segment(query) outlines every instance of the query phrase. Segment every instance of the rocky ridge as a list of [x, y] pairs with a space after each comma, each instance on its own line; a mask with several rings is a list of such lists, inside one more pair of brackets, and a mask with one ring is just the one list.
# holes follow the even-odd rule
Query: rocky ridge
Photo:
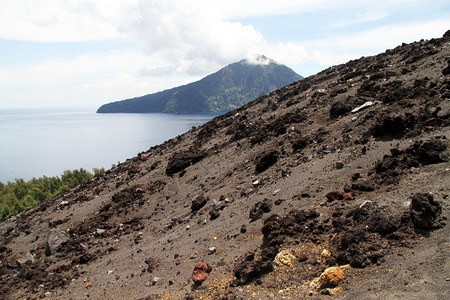
[[48, 297], [58, 299], [296, 299], [300, 297], [323, 298], [363, 298], [448, 299], [449, 261], [448, 257], [449, 233], [448, 229], [450, 166], [449, 162], [450, 68], [450, 32], [442, 38], [402, 45], [375, 56], [362, 58], [334, 67], [273, 92], [134, 157], [69, 192], [2, 222], [0, 226], [0, 296], [7, 299]]

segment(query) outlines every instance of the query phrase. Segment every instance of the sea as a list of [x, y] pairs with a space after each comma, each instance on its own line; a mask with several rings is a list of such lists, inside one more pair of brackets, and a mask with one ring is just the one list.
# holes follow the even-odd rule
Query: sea
[[140, 153], [188, 131], [193, 127], [201, 125], [220, 114], [216, 113], [181, 115], [157, 113], [135, 114], [98, 114], [93, 111], [81, 109], [72, 110], [50, 109], [36, 109], [30, 110], [16, 109], [14, 110], [0, 110], [0, 182], [6, 183], [20, 178], [27, 180], [44, 176], [50, 177], [63, 175], [64, 171], [83, 168], [91, 172], [96, 168], [103, 168], [107, 170], [114, 165], [133, 157]]

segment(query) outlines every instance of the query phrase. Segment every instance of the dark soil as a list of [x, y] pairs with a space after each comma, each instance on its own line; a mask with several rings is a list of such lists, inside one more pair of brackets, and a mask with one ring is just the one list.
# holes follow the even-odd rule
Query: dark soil
[[[339, 65], [273, 92], [134, 157], [74, 189], [0, 223], [0, 298], [5, 299], [254, 299], [296, 299], [308, 297], [315, 299], [448, 299], [449, 241], [450, 232], [448, 228], [450, 183], [449, 145], [450, 85], [449, 79], [450, 33], [442, 38], [402, 45], [375, 56], [363, 58]], [[320, 275], [329, 267], [341, 267], [346, 277], [334, 287], [320, 284]], [[51, 232], [60, 232], [64, 241], [52, 250], [46, 250]], [[357, 111], [353, 110], [369, 101], [373, 104]]]

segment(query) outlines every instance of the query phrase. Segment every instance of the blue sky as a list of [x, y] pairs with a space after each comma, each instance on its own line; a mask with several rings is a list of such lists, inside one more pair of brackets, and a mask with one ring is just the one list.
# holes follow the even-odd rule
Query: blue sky
[[94, 110], [104, 103], [151, 93], [197, 80], [228, 64], [256, 54], [263, 54], [290, 67], [303, 76], [312, 75], [328, 67], [364, 56], [377, 54], [402, 43], [439, 37], [450, 29], [450, 0], [394, 0], [388, 1], [354, 0], [230, 0], [226, 1], [208, 0], [42, 0], [38, 1], [20, 0], [1, 0], [0, 9], [0, 109], [15, 108], [41, 108], [86, 107]]

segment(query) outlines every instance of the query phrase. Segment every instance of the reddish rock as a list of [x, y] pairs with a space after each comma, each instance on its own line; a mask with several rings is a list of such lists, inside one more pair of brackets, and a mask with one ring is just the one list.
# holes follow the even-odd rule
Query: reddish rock
[[329, 202], [332, 202], [336, 200], [353, 200], [353, 197], [351, 193], [344, 193], [340, 191], [336, 190], [335, 190], [326, 194], [326, 197]]
[[353, 195], [350, 193], [344, 193], [343, 196], [343, 200], [353, 200]]
[[343, 200], [344, 198], [344, 193], [341, 192], [337, 190], [335, 190], [326, 194], [326, 198], [327, 198], [329, 202], [332, 202], [336, 200]]
[[207, 277], [208, 266], [202, 262], [199, 262], [194, 269], [192, 276], [192, 280], [196, 283], [201, 284]]

